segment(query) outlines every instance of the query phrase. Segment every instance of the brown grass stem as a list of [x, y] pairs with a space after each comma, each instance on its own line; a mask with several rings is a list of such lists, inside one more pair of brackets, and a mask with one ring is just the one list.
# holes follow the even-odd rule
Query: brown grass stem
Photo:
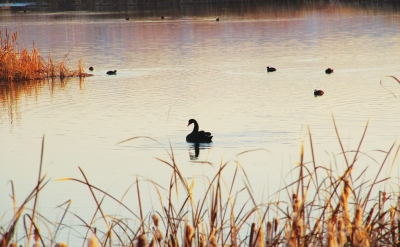
[[[37, 204], [39, 192], [39, 186], [36, 186], [37, 189], [34, 201], [33, 212], [32, 210], [31, 222], [28, 235], [28, 242], [27, 244], [29, 247], [30, 237], [33, 229], [36, 211]], [[39, 185], [41, 180], [41, 175], [43, 163], [44, 149], [45, 137], [43, 134], [42, 141], [41, 150], [41, 154], [39, 168], [38, 180], [37, 184]], [[35, 229], [37, 229], [36, 227], [35, 225]]]
[[362, 204], [363, 209], [365, 210], [367, 204], [369, 200], [369, 198], [372, 192], [372, 190], [374, 186], [377, 182], [378, 177], [379, 177], [384, 165], [385, 164], [387, 159], [388, 159], [389, 155], [391, 152], [395, 144], [396, 143], [393, 143], [383, 161], [376, 176], [375, 176], [374, 180], [371, 185], [366, 197], [365, 198], [363, 203]]
[[144, 234], [145, 234], [144, 223], [142, 208], [140, 195], [140, 191], [139, 186], [138, 178], [136, 175], [136, 183], [138, 199], [139, 207], [141, 222], [141, 233]]
[[70, 206], [71, 206], [72, 200], [69, 200], [67, 201], [62, 204], [58, 206], [56, 206], [60, 208], [64, 205], [66, 205], [66, 209], [64, 211], [59, 223], [58, 224], [53, 237], [55, 241], [57, 236], [57, 235], [64, 219], [68, 211]]

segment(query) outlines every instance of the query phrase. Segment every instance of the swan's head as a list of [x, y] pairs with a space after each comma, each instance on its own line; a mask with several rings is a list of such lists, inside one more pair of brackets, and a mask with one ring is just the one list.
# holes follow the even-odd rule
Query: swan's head
[[188, 126], [193, 123], [196, 123], [196, 120], [192, 119], [191, 118], [188, 122], [188, 125], [186, 126]]

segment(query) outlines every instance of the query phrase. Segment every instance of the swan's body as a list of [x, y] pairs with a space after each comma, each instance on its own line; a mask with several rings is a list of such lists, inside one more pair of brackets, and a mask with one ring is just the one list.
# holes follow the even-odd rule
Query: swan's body
[[315, 88], [314, 93], [314, 95], [317, 96], [322, 96], [324, 93], [324, 91], [320, 90], [316, 90]]
[[190, 119], [188, 123], [188, 126], [193, 123], [194, 125], [193, 131], [185, 137], [187, 142], [200, 143], [207, 143], [212, 142], [212, 137], [210, 132], [206, 132], [202, 130], [200, 132], [199, 130], [199, 126], [196, 120], [192, 119]]
[[115, 71], [107, 71], [107, 74], [110, 75], [116, 75], [117, 71], [118, 70], [113, 70]]
[[276, 68], [267, 66], [267, 72], [272, 72], [276, 71]]
[[334, 72], [334, 70], [330, 68], [326, 69], [325, 72], [326, 74], [330, 74]]

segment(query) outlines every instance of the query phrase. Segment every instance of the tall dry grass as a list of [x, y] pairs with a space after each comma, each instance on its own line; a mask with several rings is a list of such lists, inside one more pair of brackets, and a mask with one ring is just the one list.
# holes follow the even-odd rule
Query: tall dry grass
[[10, 33], [7, 28], [4, 33], [0, 29], [0, 81], [10, 82], [32, 80], [42, 80], [48, 78], [56, 78], [63, 79], [69, 77], [86, 77], [92, 75], [84, 72], [82, 59], [79, 62], [76, 70], [71, 70], [66, 67], [65, 61], [68, 55], [65, 55], [61, 62], [54, 62], [49, 54], [47, 60], [41, 56], [39, 50], [37, 50], [34, 44], [30, 54], [26, 48], [20, 48], [18, 44], [18, 32]]
[[[306, 148], [302, 145], [298, 164], [293, 172], [298, 175], [296, 179], [277, 192], [280, 198], [287, 196], [288, 200], [281, 199], [265, 202], [257, 202], [244, 169], [239, 162], [221, 162], [214, 176], [207, 179], [208, 183], [202, 195], [194, 195], [196, 185], [195, 180], [185, 178], [175, 161], [173, 149], [167, 150], [169, 160], [157, 159], [171, 169], [170, 179], [165, 196], [161, 191], [161, 186], [154, 181], [136, 179], [132, 188], [136, 188], [137, 197], [136, 205], [125, 204], [123, 199], [131, 188], [128, 188], [123, 197], [119, 199], [92, 184], [87, 176], [81, 168], [82, 179], [66, 178], [59, 180], [80, 183], [88, 189], [96, 205], [96, 209], [88, 223], [76, 214], [86, 233], [82, 244], [90, 247], [105, 246], [165, 247], [216, 247], [220, 246], [267, 247], [285, 246], [289, 247], [320, 246], [334, 247], [339, 246], [358, 247], [381, 246], [400, 246], [400, 198], [398, 188], [393, 191], [382, 191], [374, 197], [377, 186], [389, 182], [389, 178], [380, 178], [380, 174], [390, 155], [394, 156], [391, 166], [395, 164], [400, 148], [394, 144], [387, 150], [376, 175], [368, 180], [362, 180], [365, 170], [356, 176], [354, 172], [359, 165], [359, 156], [363, 155], [362, 145], [368, 126], [368, 122], [357, 148], [351, 152], [344, 150], [338, 129], [334, 124], [343, 162], [344, 172], [338, 177], [330, 165], [320, 164], [315, 159], [311, 130], [309, 134], [311, 161], [305, 161]], [[13, 221], [1, 227], [1, 247], [5, 247], [18, 241], [13, 236], [18, 221], [28, 200], [36, 200], [44, 185], [44, 178], [39, 175], [37, 186], [20, 207], [15, 206]], [[42, 246], [51, 246], [55, 244], [55, 240], [59, 227], [45, 238], [48, 242], [41, 241], [43, 234], [36, 226], [35, 208], [29, 218], [34, 233], [26, 231], [27, 247], [31, 234], [35, 236], [35, 244]], [[142, 203], [142, 193], [149, 193], [141, 190], [142, 183], [150, 183], [158, 199], [152, 210], [145, 212]], [[129, 218], [120, 218], [106, 212], [102, 204], [105, 198], [110, 199], [129, 213]], [[139, 138], [155, 139], [145, 137], [134, 137], [121, 142], [132, 141]], [[225, 175], [227, 168], [233, 166], [234, 172]], [[237, 181], [245, 181], [236, 192]], [[238, 197], [246, 194], [247, 200], [243, 200]], [[243, 174], [243, 179], [238, 177]]]

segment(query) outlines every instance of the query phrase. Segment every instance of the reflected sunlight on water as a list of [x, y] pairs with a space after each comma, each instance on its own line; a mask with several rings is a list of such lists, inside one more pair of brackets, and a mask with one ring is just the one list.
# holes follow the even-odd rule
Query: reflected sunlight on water
[[[78, 166], [90, 177], [93, 184], [116, 193], [126, 190], [137, 174], [166, 186], [169, 180], [170, 169], [153, 157], [169, 160], [166, 151], [172, 146], [177, 163], [187, 177], [213, 174], [221, 161], [238, 160], [255, 186], [257, 198], [266, 199], [283, 186], [282, 178], [292, 181], [290, 171], [299, 160], [301, 144], [304, 140], [307, 162], [311, 161], [307, 128], [311, 129], [317, 162], [327, 166], [337, 163], [342, 164], [341, 156], [334, 157], [340, 150], [333, 123], [334, 115], [345, 150], [356, 150], [368, 120], [369, 124], [362, 150], [381, 163], [385, 155], [374, 150], [388, 150], [397, 139], [400, 97], [400, 87], [388, 74], [399, 77], [400, 37], [400, 15], [385, 8], [377, 11], [364, 6], [355, 7], [332, 3], [325, 5], [263, 6], [258, 8], [204, 9], [183, 14], [171, 11], [165, 20], [158, 20], [159, 12], [152, 12], [148, 15], [139, 15], [135, 11], [123, 13], [83, 12], [50, 12], [10, 13], [2, 16], [1, 28], [18, 32], [22, 44], [29, 47], [33, 40], [43, 56], [50, 52], [53, 58], [59, 59], [69, 52], [68, 63], [72, 68], [81, 57], [86, 67], [94, 66], [93, 76], [81, 82], [77, 79], [60, 82], [25, 83], [0, 86], [1, 163], [3, 171], [0, 180], [8, 192], [7, 181], [12, 180], [22, 190], [32, 189], [37, 178], [42, 138], [45, 134], [44, 169], [53, 180], [62, 177], [81, 177]], [[197, 158], [193, 146], [185, 142], [185, 137], [192, 129], [186, 126], [189, 118], [198, 119], [201, 129], [213, 132], [213, 143], [201, 146]], [[76, 183], [67, 189], [58, 182], [47, 192], [59, 205], [71, 196], [83, 201], [92, 199]], [[364, 156], [359, 163], [368, 167], [372, 175], [378, 169], [376, 163]], [[137, 136], [152, 137], [162, 145], [148, 139], [136, 139], [116, 145], [121, 141]], [[196, 159], [213, 161], [215, 168], [190, 161]], [[313, 89], [322, 89], [326, 93], [321, 97], [314, 97]], [[267, 73], [266, 66], [276, 66], [277, 72]], [[323, 72], [330, 66], [336, 71], [329, 76]], [[104, 72], [117, 69], [116, 76], [108, 76]], [[0, 207], [2, 211], [10, 207], [10, 203], [1, 203]], [[261, 149], [236, 157], [241, 151]], [[7, 202], [6, 195], [1, 194], [0, 201]], [[215, 22], [215, 16], [220, 16], [220, 22]], [[126, 21], [127, 14], [134, 17]], [[391, 173], [398, 177], [397, 169]]]

